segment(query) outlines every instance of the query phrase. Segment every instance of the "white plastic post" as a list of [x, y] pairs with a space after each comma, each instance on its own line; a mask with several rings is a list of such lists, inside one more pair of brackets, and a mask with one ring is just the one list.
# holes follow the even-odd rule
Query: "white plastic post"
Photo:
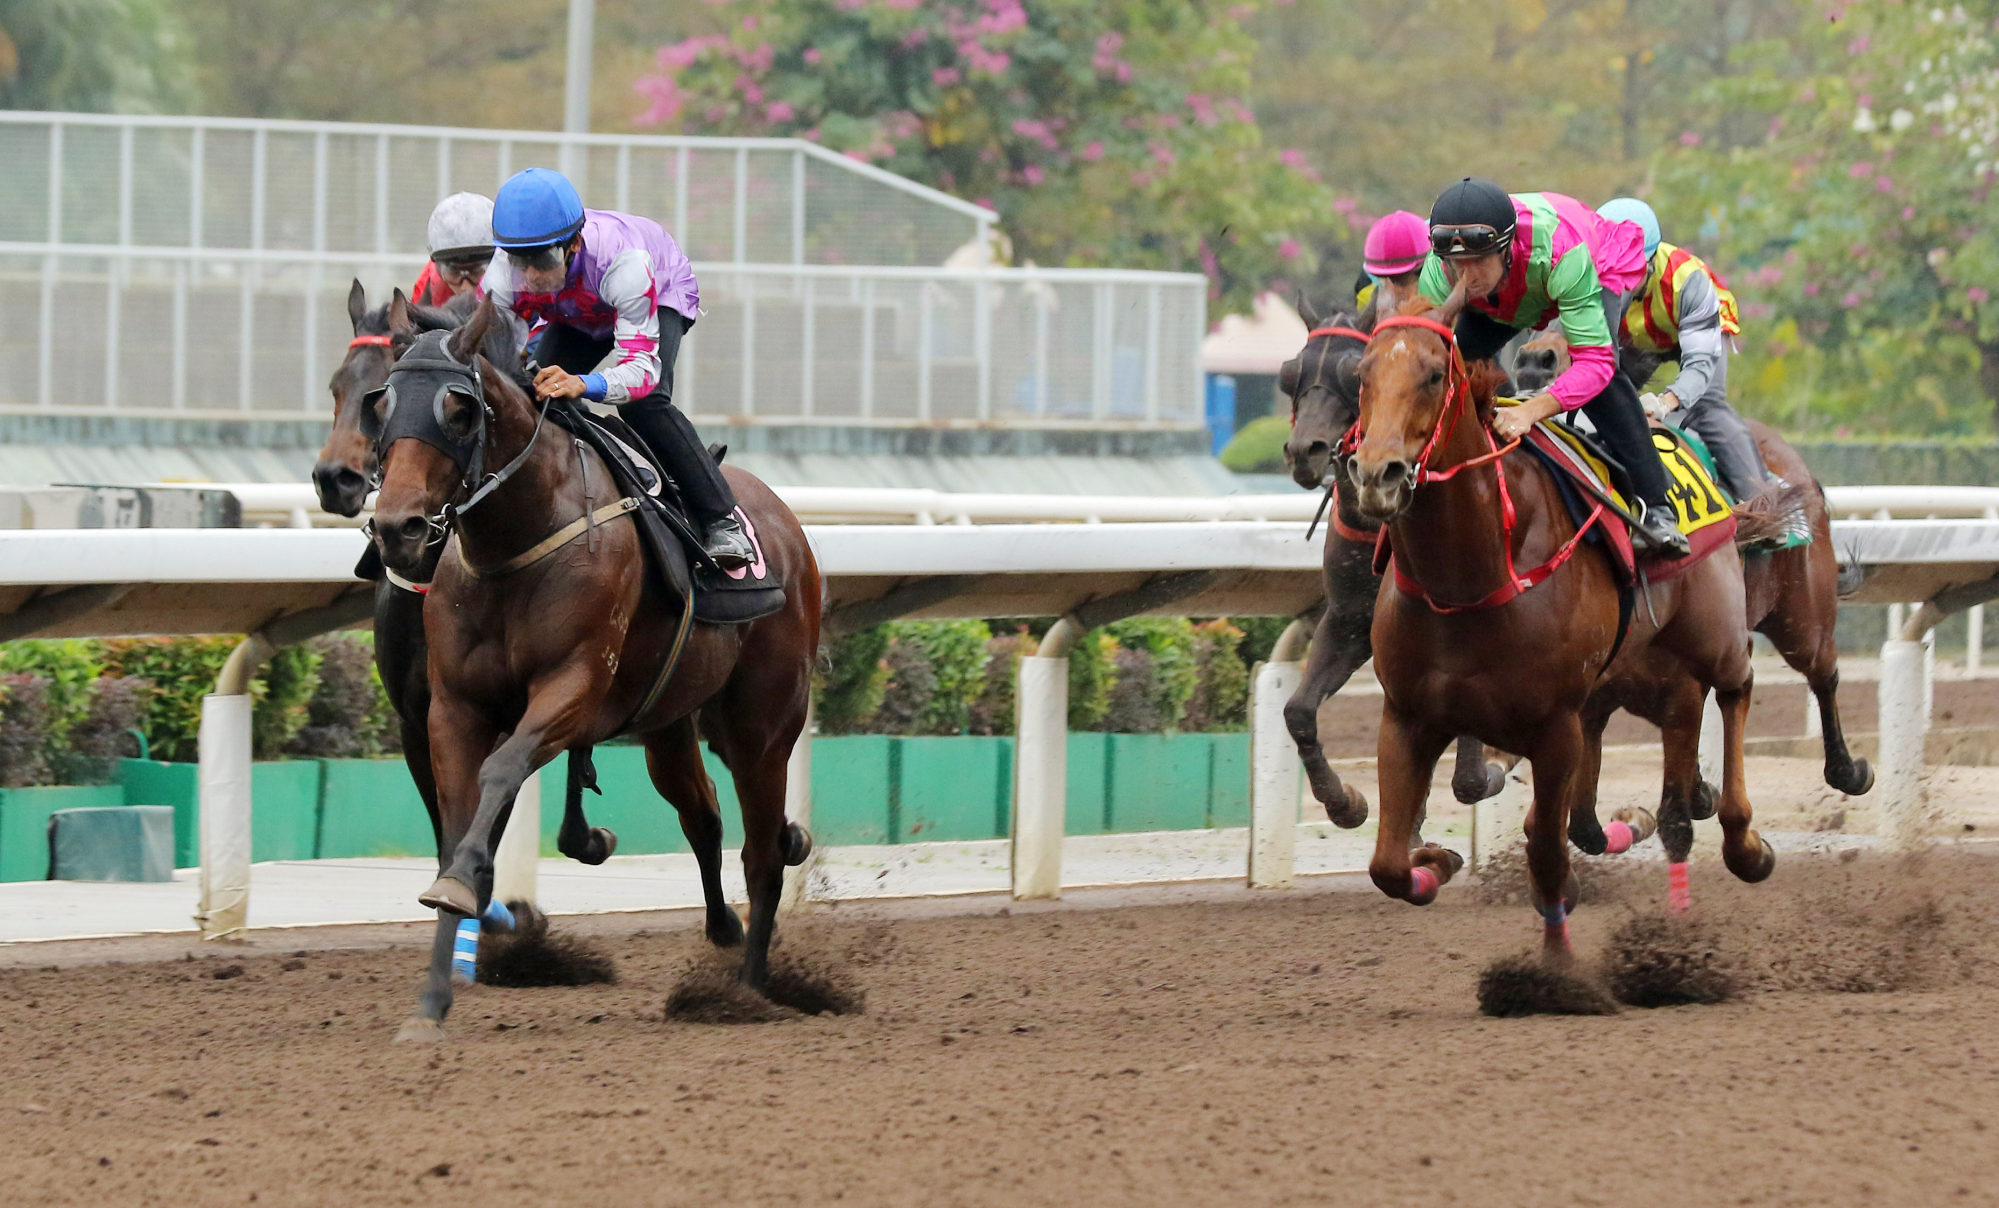
[[1924, 730], [1926, 734], [1933, 718], [1935, 672], [1936, 628], [1930, 628], [1923, 633], [1922, 700], [1922, 714]]
[[1808, 738], [1818, 738], [1823, 736], [1822, 719], [1816, 697], [1807, 686], [1804, 698], [1804, 736]]
[[539, 770], [529, 776], [517, 794], [507, 823], [494, 853], [494, 899], [504, 903], [522, 901], [533, 904], [537, 901], [537, 878], [541, 825], [541, 774]]
[[201, 866], [199, 907], [195, 919], [205, 940], [217, 940], [239, 936], [246, 930], [251, 858], [251, 698], [248, 694], [212, 695], [204, 696], [198, 740], [198, 829]]
[[1012, 894], [1017, 899], [1060, 898], [1062, 841], [1065, 832], [1068, 658], [1031, 656], [1019, 660], [1017, 699], [1016, 755], [1011, 853]]
[[1965, 655], [1965, 670], [1968, 678], [1977, 678], [1982, 668], [1982, 656], [1984, 619], [1983, 605], [1974, 605], [1968, 610], [1967, 625], [1967, 643]]
[[1300, 819], [1301, 769], [1283, 715], [1284, 704], [1296, 689], [1303, 673], [1298, 662], [1261, 663], [1254, 674], [1252, 699], [1250, 837], [1248, 856], [1248, 884], [1250, 888], [1288, 888], [1292, 884], [1297, 823]]
[[[810, 701], [804, 726], [788, 759], [786, 789], [786, 818], [810, 830], [812, 805], [811, 770], [811, 749], [816, 722]], [[781, 912], [793, 911], [806, 903], [808, 894], [807, 877], [819, 856], [816, 846], [814, 852], [803, 865], [786, 868], [779, 908]]]
[[1704, 701], [1698, 748], [1699, 775], [1710, 784], [1720, 787], [1722, 774], [1724, 737], [1722, 716], [1714, 695], [1709, 692]]
[[1532, 800], [1531, 786], [1519, 779], [1517, 771], [1507, 774], [1500, 793], [1472, 805], [1471, 868], [1482, 867], [1503, 852], [1523, 842], [1525, 817]]
[[1923, 778], [1927, 718], [1924, 708], [1924, 660], [1922, 642], [1892, 637], [1882, 646], [1878, 700], [1880, 745], [1877, 789], [1881, 805], [1880, 837], [1893, 850], [1910, 850], [1921, 844], [1926, 827], [1926, 795]]

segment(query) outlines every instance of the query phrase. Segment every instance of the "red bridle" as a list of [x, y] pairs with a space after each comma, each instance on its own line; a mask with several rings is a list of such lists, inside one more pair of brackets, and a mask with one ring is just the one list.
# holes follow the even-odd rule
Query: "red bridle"
[[392, 343], [392, 336], [384, 334], [374, 335], [365, 334], [353, 336], [348, 346], [350, 349], [358, 347], [369, 346], [389, 347]]
[[[1480, 427], [1489, 451], [1441, 470], [1429, 464], [1439, 447], [1448, 442], [1464, 412], [1475, 412], [1468, 374], [1452, 328], [1425, 316], [1392, 316], [1377, 323], [1374, 334], [1397, 327], [1414, 327], [1430, 331], [1444, 339], [1449, 355], [1444, 404], [1412, 471], [1411, 490], [1426, 483], [1445, 481], [1471, 467], [1496, 462], [1521, 444], [1519, 437], [1500, 448], [1488, 427]], [[1600, 502], [1576, 532], [1548, 560], [1522, 574], [1513, 562], [1513, 539], [1517, 516], [1503, 467], [1494, 466], [1501, 506], [1501, 538], [1507, 570], [1506, 582], [1477, 601], [1458, 605], [1440, 603], [1401, 570], [1398, 559], [1393, 565], [1397, 590], [1421, 600], [1435, 612], [1446, 614], [1480, 610], [1504, 604], [1547, 579], [1574, 554], [1588, 530], [1603, 520], [1604, 509]], [[1354, 424], [1345, 443], [1350, 454], [1361, 441], [1360, 424]]]

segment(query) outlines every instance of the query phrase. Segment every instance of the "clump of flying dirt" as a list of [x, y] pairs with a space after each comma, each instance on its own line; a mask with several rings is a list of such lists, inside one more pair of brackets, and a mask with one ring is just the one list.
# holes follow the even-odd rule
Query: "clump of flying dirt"
[[1639, 915], [1627, 919], [1609, 938], [1602, 961], [1610, 994], [1624, 1004], [1646, 1008], [1679, 1005], [1721, 1003], [1739, 994], [1740, 978], [1712, 926], [1689, 916]]
[[478, 981], [489, 985], [505, 987], [551, 987], [611, 983], [618, 980], [613, 960], [590, 941], [575, 935], [550, 931], [548, 917], [525, 902], [508, 903], [517, 923], [514, 931], [483, 930], [478, 953]]
[[[1590, 857], [1570, 846], [1570, 863], [1584, 892], [1578, 903], [1593, 906], [1644, 901], [1649, 893], [1664, 898], [1665, 874], [1656, 864], [1626, 855]], [[1532, 888], [1524, 840], [1498, 850], [1467, 876], [1473, 902], [1488, 906], [1531, 906]]]
[[1551, 966], [1536, 955], [1522, 954], [1494, 960], [1481, 974], [1476, 992], [1481, 1013], [1498, 1018], [1514, 1018], [1540, 1014], [1585, 1015], [1616, 1015], [1618, 1007], [1600, 986], [1575, 971]]
[[1765, 957], [1761, 980], [1768, 989], [1877, 993], [1913, 988], [1950, 976], [1951, 952], [1944, 933], [1947, 917], [1937, 900], [1933, 876], [1925, 876], [1922, 864], [1874, 859], [1826, 867], [1823, 881], [1758, 920], [1757, 950]]
[[859, 1014], [865, 1010], [865, 994], [849, 977], [839, 971], [823, 969], [805, 960], [782, 953], [774, 954], [765, 994], [760, 994], [736, 980], [736, 955], [716, 953], [691, 962], [665, 1002], [665, 1018], [683, 1022], [727, 1025], [780, 1022], [810, 1015], [836, 1015]]
[[1524, 841], [1517, 841], [1480, 860], [1467, 878], [1473, 900], [1480, 906], [1526, 906], [1531, 900], [1530, 880]]

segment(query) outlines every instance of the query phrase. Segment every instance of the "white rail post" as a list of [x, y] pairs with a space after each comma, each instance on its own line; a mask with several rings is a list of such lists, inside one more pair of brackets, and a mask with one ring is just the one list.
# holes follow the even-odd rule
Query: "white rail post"
[[1718, 787], [1721, 783], [1724, 740], [1723, 721], [1717, 701], [1712, 693], [1705, 695], [1698, 745], [1698, 760], [1699, 774], [1705, 781]]
[[493, 856], [494, 866], [493, 899], [504, 903], [519, 902], [537, 903], [538, 860], [540, 855], [542, 802], [541, 773], [539, 768], [526, 779], [516, 796], [507, 822]]
[[1965, 671], [1967, 678], [1977, 678], [1982, 670], [1983, 623], [1984, 619], [1983, 604], [1973, 606], [1968, 610], [1967, 623], [1967, 642], [1965, 656]]
[[1925, 693], [1923, 648], [1920, 640], [1892, 636], [1882, 647], [1878, 698], [1880, 747], [1877, 791], [1881, 801], [1881, 839], [1894, 850], [1910, 850], [1921, 844], [1924, 833], [1927, 802], [1923, 778], [1927, 717], [1922, 704]]
[[1524, 843], [1524, 821], [1532, 799], [1531, 789], [1519, 776], [1517, 771], [1507, 773], [1500, 793], [1471, 805], [1471, 868], [1481, 868], [1507, 850]]
[[1018, 666], [1014, 794], [1010, 859], [1012, 895], [1017, 899], [1054, 898], [1061, 897], [1061, 859], [1066, 820], [1066, 790], [1068, 646], [1083, 633], [1081, 625], [1065, 617], [1050, 630], [1037, 655], [1020, 658]]
[[[811, 752], [815, 723], [813, 703], [808, 695], [808, 707], [804, 726], [788, 758], [786, 788], [786, 818], [810, 831], [812, 809]], [[821, 855], [815, 842], [814, 851], [803, 865], [786, 868], [779, 909], [786, 912], [798, 909], [809, 900], [808, 877]]]
[[1303, 620], [1293, 620], [1276, 643], [1269, 661], [1256, 667], [1252, 687], [1250, 817], [1247, 882], [1250, 888], [1288, 888], [1293, 883], [1296, 829], [1300, 819], [1301, 771], [1284, 717], [1284, 706], [1302, 679], [1302, 665], [1297, 659], [1311, 631]]
[[199, 903], [195, 918], [204, 941], [238, 937], [246, 931], [252, 852], [252, 700], [248, 689], [257, 669], [276, 649], [261, 633], [247, 636], [232, 652], [217, 680], [216, 692], [204, 697], [198, 739], [198, 829], [200, 860]]

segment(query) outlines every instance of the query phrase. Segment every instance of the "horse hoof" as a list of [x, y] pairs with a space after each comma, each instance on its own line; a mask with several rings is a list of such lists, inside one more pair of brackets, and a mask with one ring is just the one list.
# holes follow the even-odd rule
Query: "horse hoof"
[[1759, 848], [1751, 861], [1744, 867], [1737, 867], [1738, 861], [1730, 857], [1731, 853], [1724, 851], [1725, 862], [1738, 879], [1747, 883], [1759, 883], [1765, 880], [1773, 873], [1776, 862], [1776, 854], [1768, 840], [1758, 834]]
[[441, 1021], [422, 1017], [411, 1017], [402, 1023], [394, 1038], [394, 1043], [437, 1043], [447, 1038]]
[[1364, 795], [1350, 786], [1344, 786], [1344, 803], [1325, 802], [1325, 810], [1330, 822], [1343, 829], [1354, 829], [1365, 823], [1369, 815], [1369, 803]]
[[724, 948], [736, 946], [742, 942], [745, 934], [744, 926], [741, 919], [732, 908], [725, 906], [710, 913], [706, 927], [706, 936], [713, 946]]
[[1575, 870], [1571, 868], [1565, 881], [1563, 889], [1564, 906], [1567, 911], [1572, 913], [1580, 903], [1583, 891], [1582, 883]]
[[1658, 832], [1658, 823], [1654, 814], [1640, 807], [1622, 807], [1613, 814], [1613, 820], [1624, 822], [1633, 829], [1632, 841], [1634, 845], [1650, 838]]
[[472, 890], [453, 878], [441, 876], [419, 898], [420, 905], [468, 917], [475, 917], [480, 913], [476, 894]]
[[782, 845], [782, 858], [785, 865], [795, 867], [804, 864], [813, 849], [813, 841], [809, 830], [796, 823], [788, 823], [784, 831]]
[[1568, 830], [1569, 841], [1580, 851], [1590, 856], [1601, 856], [1607, 852], [1609, 845], [1608, 838], [1595, 816], [1587, 809], [1580, 809], [1571, 815]]
[[1874, 785], [1874, 774], [1870, 764], [1865, 758], [1858, 758], [1853, 760], [1849, 770], [1845, 776], [1836, 778], [1829, 774], [1826, 779], [1830, 786], [1849, 796], [1859, 796], [1867, 794]]
[[590, 865], [601, 865], [617, 850], [618, 838], [614, 831], [606, 827], [592, 827], [588, 855], [583, 862]]
[[1694, 821], [1706, 820], [1714, 816], [1720, 796], [1719, 789], [1702, 779], [1698, 784], [1688, 807], [1689, 817]]
[[1466, 863], [1465, 857], [1453, 850], [1439, 847], [1434, 849], [1443, 855], [1448, 862], [1451, 875], [1455, 875], [1462, 870]]

